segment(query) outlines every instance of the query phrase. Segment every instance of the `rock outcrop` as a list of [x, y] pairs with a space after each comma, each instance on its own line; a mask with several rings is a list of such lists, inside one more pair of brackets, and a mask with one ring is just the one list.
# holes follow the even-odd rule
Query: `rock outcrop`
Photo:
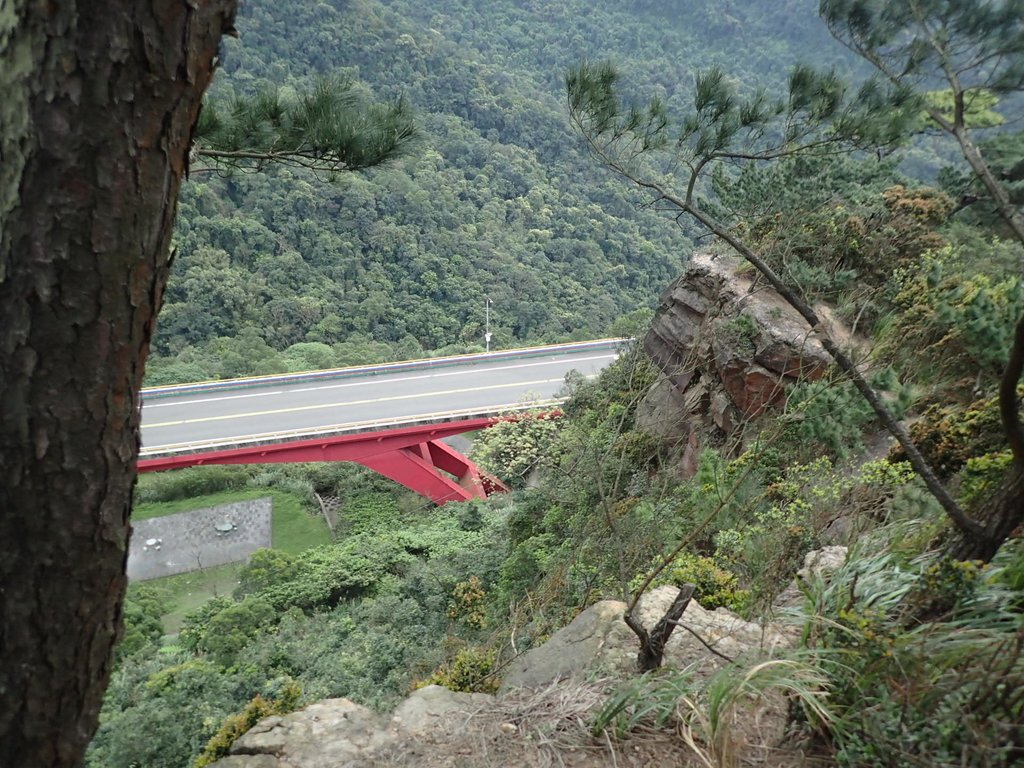
[[[588, 768], [610, 764], [612, 744], [590, 738], [589, 721], [613, 681], [634, 676], [638, 641], [622, 620], [625, 603], [607, 600], [591, 606], [541, 646], [527, 652], [511, 663], [498, 695], [455, 693], [434, 685], [414, 691], [389, 718], [345, 699], [322, 700], [290, 715], [267, 717], [236, 741], [229, 756], [214, 763], [215, 768], [337, 768], [410, 765], [429, 766], [552, 765], [551, 755], [538, 752], [540, 748], [557, 749], [560, 764]], [[751, 653], [768, 654], [789, 641], [780, 630], [747, 622], [724, 609], [708, 611], [692, 600], [666, 647], [666, 667], [691, 667], [697, 676], [708, 676], [729, 658]], [[653, 759], [643, 750], [656, 747], [660, 759], [681, 765], [683, 744], [670, 738], [652, 741], [615, 760], [621, 765], [647, 765]], [[645, 625], [651, 628], [670, 606], [678, 590], [664, 586], [646, 595], [638, 611]], [[489, 751], [495, 760], [473, 761], [479, 750]], [[544, 731], [546, 743], [533, 740], [532, 730]]]
[[[622, 620], [627, 604], [605, 599], [582, 613], [567, 626], [557, 632], [544, 644], [523, 654], [510, 664], [498, 694], [506, 693], [520, 687], [539, 687], [557, 680], [581, 680], [596, 676], [624, 679], [635, 674], [638, 640]], [[666, 646], [665, 666], [679, 669], [690, 666], [698, 677], [707, 677], [724, 663], [725, 658], [736, 658], [751, 651], [769, 653], [789, 642], [783, 633], [772, 627], [747, 622], [724, 608], [708, 611], [692, 600]], [[641, 601], [639, 615], [644, 625], [650, 630], [670, 607], [678, 591], [675, 587], [665, 586], [651, 591]]]
[[[802, 317], [769, 287], [756, 284], [742, 269], [744, 262], [736, 258], [695, 253], [688, 270], [663, 293], [652, 327], [644, 340], [644, 348], [664, 374], [641, 405], [637, 423], [644, 430], [669, 439], [696, 444], [695, 435], [730, 437], [748, 421], [770, 408], [784, 404], [786, 388], [796, 381], [817, 379], [825, 374], [831, 359]], [[817, 306], [816, 310], [841, 344], [851, 342], [850, 336], [827, 307]]]
[[430, 732], [444, 729], [453, 715], [464, 717], [491, 701], [492, 697], [484, 694], [455, 693], [439, 686], [428, 686], [414, 692], [398, 707], [390, 718], [343, 698], [320, 701], [288, 716], [272, 716], [261, 721], [236, 741], [229, 756], [212, 764], [218, 768], [335, 768], [374, 765], [374, 757], [405, 739], [414, 738]]

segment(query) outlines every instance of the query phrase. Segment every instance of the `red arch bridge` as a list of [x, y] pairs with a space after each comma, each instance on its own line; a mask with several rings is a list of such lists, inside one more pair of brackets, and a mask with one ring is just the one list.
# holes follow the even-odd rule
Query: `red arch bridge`
[[455, 435], [482, 429], [533, 408], [556, 414], [567, 372], [591, 378], [618, 356], [622, 338], [329, 370], [157, 387], [143, 390], [142, 447], [138, 469], [144, 472], [204, 465], [344, 461], [359, 463], [440, 504], [485, 497], [506, 487], [442, 440]]
[[[138, 470], [144, 472], [212, 465], [347, 461], [363, 465], [442, 505], [448, 502], [484, 498], [494, 493], [509, 490], [502, 481], [477, 467], [472, 461], [442, 441], [446, 437], [486, 428], [504, 419], [514, 419], [514, 416], [490, 416], [443, 423], [435, 423], [377, 431], [335, 435], [267, 444], [259, 444], [193, 453], [174, 454], [138, 460]], [[556, 410], [541, 417], [550, 418], [560, 415]]]

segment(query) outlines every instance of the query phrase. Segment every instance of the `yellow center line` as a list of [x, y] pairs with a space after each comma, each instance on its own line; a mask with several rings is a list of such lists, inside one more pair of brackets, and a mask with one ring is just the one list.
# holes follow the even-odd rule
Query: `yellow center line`
[[363, 405], [401, 400], [420, 399], [436, 396], [458, 394], [517, 387], [526, 387], [563, 381], [563, 378], [540, 380], [464, 388], [379, 398], [347, 401], [328, 404], [320, 404], [214, 416], [192, 419], [177, 420], [143, 425], [144, 430], [198, 423], [238, 419], [324, 409]]

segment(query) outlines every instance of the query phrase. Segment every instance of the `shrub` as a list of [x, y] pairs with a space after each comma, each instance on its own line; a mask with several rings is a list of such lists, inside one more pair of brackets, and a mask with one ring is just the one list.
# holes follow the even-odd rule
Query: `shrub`
[[500, 680], [495, 673], [495, 666], [497, 655], [494, 650], [467, 647], [458, 651], [453, 659], [439, 668], [422, 684], [423, 686], [436, 684], [457, 692], [495, 693], [500, 686]]
[[140, 475], [133, 498], [136, 504], [172, 501], [192, 498], [224, 491], [244, 488], [250, 481], [250, 470], [244, 466], [207, 466]]
[[[798, 383], [792, 387], [788, 398], [786, 420], [795, 445], [808, 447], [817, 453], [823, 444], [834, 457], [845, 458], [863, 450], [863, 430], [875, 421], [876, 414], [849, 380], [833, 381], [822, 379], [816, 381]], [[888, 395], [889, 406], [900, 418], [911, 403], [912, 392], [910, 388], [903, 386], [891, 368], [875, 372], [871, 377], [871, 384], [875, 389]]]
[[125, 627], [123, 637], [117, 647], [117, 657], [119, 661], [146, 647], [159, 642], [163, 632], [161, 619], [166, 611], [166, 605], [154, 588], [143, 585], [130, 588], [123, 607], [124, 623]]
[[239, 584], [234, 593], [236, 598], [241, 598], [284, 583], [296, 578], [300, 569], [295, 557], [283, 551], [265, 548], [257, 550], [251, 554], [248, 561], [241, 569], [239, 575]]
[[473, 629], [482, 629], [486, 622], [486, 593], [480, 580], [477, 576], [471, 576], [467, 581], [459, 582], [452, 591], [452, 596], [446, 612], [449, 619], [462, 623]]
[[[910, 427], [910, 435], [927, 460], [942, 478], [947, 478], [960, 471], [970, 459], [1002, 450], [1006, 444], [999, 413], [998, 398], [977, 400], [966, 408], [931, 406]], [[901, 461], [906, 459], [902, 449], [895, 448], [889, 456], [892, 461]], [[1018, 391], [1024, 396], [1024, 386]]]
[[261, 720], [272, 715], [283, 715], [292, 712], [297, 708], [302, 692], [300, 686], [293, 681], [288, 681], [284, 685], [279, 696], [269, 700], [260, 695], [254, 696], [240, 713], [228, 716], [207, 743], [202, 752], [193, 763], [193, 768], [203, 768], [228, 755], [233, 743]]
[[1013, 463], [1012, 453], [1008, 450], [968, 459], [961, 475], [960, 499], [966, 508], [973, 509], [996, 494]]
[[1024, 283], [1012, 272], [994, 276], [977, 272], [978, 253], [968, 257], [951, 246], [934, 252], [912, 267], [896, 270], [894, 279], [898, 287], [894, 301], [897, 310], [892, 327], [886, 331], [887, 345], [904, 360], [911, 363], [907, 372], [919, 371], [930, 377], [935, 371], [934, 362], [941, 359], [944, 379], [959, 375], [972, 385], [990, 385], [1001, 375], [1016, 320], [1024, 311]]
[[478, 434], [474, 441], [472, 457], [484, 469], [496, 475], [514, 487], [523, 487], [529, 475], [549, 453], [558, 429], [558, 420], [543, 412], [536, 412], [510, 416]]
[[185, 615], [178, 637], [179, 644], [186, 650], [193, 652], [198, 651], [213, 616], [233, 604], [232, 600], [225, 596], [218, 596], [210, 599]]
[[232, 664], [239, 653], [258, 635], [276, 622], [277, 617], [274, 607], [266, 600], [256, 597], [248, 597], [240, 602], [229, 605], [212, 615], [198, 644], [198, 650], [208, 653], [219, 663], [225, 666]]
[[718, 565], [712, 558], [683, 552], [676, 559], [667, 573], [668, 579], [674, 584], [681, 587], [687, 583], [695, 585], [694, 597], [706, 610], [713, 610], [719, 607], [725, 607], [735, 611], [743, 611], [749, 598], [749, 591], [740, 589], [736, 575]]
[[393, 541], [372, 538], [363, 535], [350, 538], [339, 544], [317, 547], [304, 552], [295, 559], [296, 571], [294, 577], [267, 587], [255, 594], [271, 603], [279, 612], [295, 607], [307, 612], [335, 606], [342, 600], [364, 596], [383, 578], [411, 561], [411, 557], [400, 544]]

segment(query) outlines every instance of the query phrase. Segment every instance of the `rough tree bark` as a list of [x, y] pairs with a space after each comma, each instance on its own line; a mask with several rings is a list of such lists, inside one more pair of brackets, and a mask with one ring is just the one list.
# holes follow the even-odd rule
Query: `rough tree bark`
[[139, 389], [149, 342], [167, 276], [169, 244], [179, 188], [185, 174], [191, 134], [214, 64], [221, 33], [230, 33], [237, 0], [94, 0], [62, 3], [6, 0], [0, 9], [0, 297], [0, 766], [77, 766], [94, 731], [111, 668], [111, 652], [120, 630], [130, 502], [139, 442]]

